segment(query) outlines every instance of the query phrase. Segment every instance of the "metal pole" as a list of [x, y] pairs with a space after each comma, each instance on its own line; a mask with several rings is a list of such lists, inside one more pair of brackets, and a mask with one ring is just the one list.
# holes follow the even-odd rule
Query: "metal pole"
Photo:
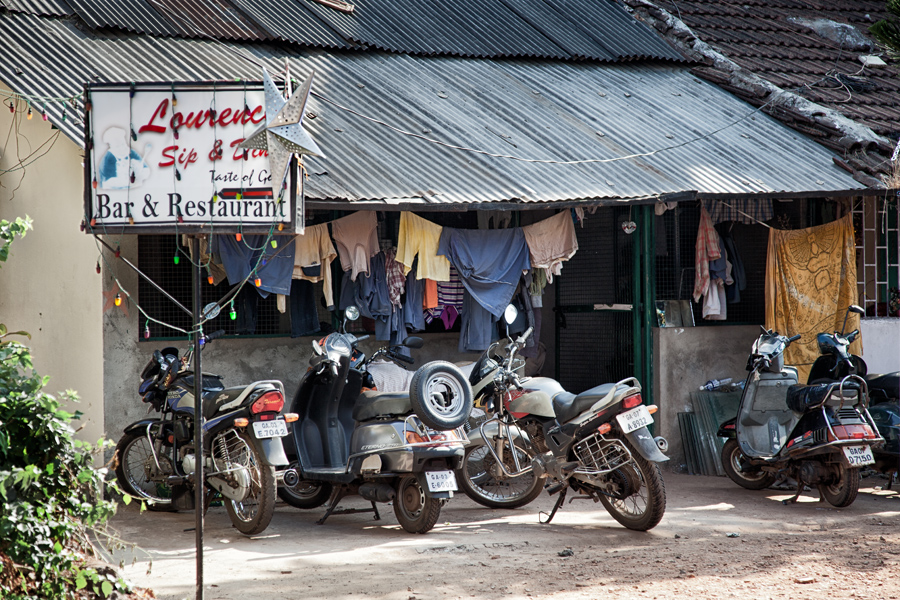
[[643, 295], [644, 319], [643, 339], [644, 379], [644, 399], [648, 404], [653, 402], [653, 325], [656, 321], [655, 286], [655, 265], [656, 259], [654, 211], [652, 205], [646, 205], [642, 207], [643, 271], [643, 284], [642, 291]]
[[643, 322], [641, 256], [642, 245], [641, 241], [644, 226], [640, 209], [638, 208], [635, 222], [638, 228], [629, 237], [631, 237], [633, 258], [632, 264], [633, 272], [632, 277], [633, 281], [632, 294], [632, 311], [634, 376], [638, 378], [643, 387], [647, 385], [643, 378], [642, 326]]
[[[205, 493], [203, 430], [204, 421], [202, 409], [202, 393], [201, 334], [198, 328], [201, 318], [201, 293], [202, 269], [199, 263], [192, 261], [193, 269], [192, 301], [194, 330], [193, 337], [194, 350], [193, 355], [194, 390], [194, 425], [195, 471], [194, 485], [195, 489], [196, 577], [196, 600], [204, 600], [203, 574], [203, 545]], [[198, 236], [191, 236], [192, 257], [200, 257], [200, 245]]]

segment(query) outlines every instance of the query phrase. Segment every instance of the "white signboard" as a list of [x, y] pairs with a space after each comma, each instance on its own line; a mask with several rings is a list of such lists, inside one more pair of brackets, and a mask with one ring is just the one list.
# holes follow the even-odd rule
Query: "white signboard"
[[302, 201], [289, 188], [294, 177], [287, 177], [281, 198], [274, 198], [267, 150], [242, 149], [237, 146], [267, 121], [263, 88], [221, 83], [205, 85], [151, 84], [91, 86], [89, 90], [86, 178], [91, 184], [86, 190], [86, 217], [94, 233], [112, 227], [118, 232], [126, 228], [190, 231], [262, 231], [280, 223], [291, 232], [298, 223], [302, 227]]

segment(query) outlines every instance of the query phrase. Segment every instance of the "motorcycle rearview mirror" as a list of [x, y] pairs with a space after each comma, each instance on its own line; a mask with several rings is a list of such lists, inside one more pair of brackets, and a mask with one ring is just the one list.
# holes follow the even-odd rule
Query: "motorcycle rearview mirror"
[[220, 313], [221, 307], [216, 303], [209, 303], [202, 308], [201, 315], [204, 320], [210, 320], [216, 318]]
[[414, 349], [418, 349], [422, 348], [424, 344], [424, 340], [422, 338], [415, 336], [410, 336], [403, 340], [402, 345], [406, 347]]
[[319, 343], [315, 340], [312, 340], [312, 346], [314, 354], [315, 355], [321, 355], [323, 354], [323, 350]]
[[504, 312], [504, 320], [508, 326], [509, 325], [512, 324], [516, 319], [518, 315], [518, 310], [513, 304], [509, 304], [506, 308]]
[[865, 310], [861, 307], [857, 305], [850, 305], [847, 310], [844, 321], [842, 325], [841, 334], [839, 334], [843, 336], [848, 318], [851, 312], [856, 314], [863, 315], [865, 314]]
[[359, 309], [355, 306], [350, 305], [345, 310], [345, 319], [350, 321], [354, 321], [358, 319], [360, 315]]

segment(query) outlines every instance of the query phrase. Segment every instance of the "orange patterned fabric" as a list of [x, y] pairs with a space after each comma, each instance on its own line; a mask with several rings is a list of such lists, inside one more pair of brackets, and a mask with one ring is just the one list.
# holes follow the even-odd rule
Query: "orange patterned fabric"
[[[829, 224], [798, 230], [771, 230], [769, 237], [766, 276], [766, 327], [789, 337], [800, 333], [801, 339], [791, 344], [785, 353], [785, 363], [798, 367], [800, 382], [806, 381], [812, 364], [819, 355], [816, 334], [840, 331], [848, 307], [856, 302], [857, 280], [854, 233], [851, 214]], [[846, 333], [859, 328], [859, 315], [851, 313], [846, 325]], [[855, 354], [862, 354], [862, 341], [860, 336], [849, 348]]]

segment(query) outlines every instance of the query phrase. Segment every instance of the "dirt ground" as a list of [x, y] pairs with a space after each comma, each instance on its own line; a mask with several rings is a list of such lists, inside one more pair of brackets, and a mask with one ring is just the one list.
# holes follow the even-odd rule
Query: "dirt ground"
[[[666, 474], [667, 511], [660, 525], [646, 533], [631, 532], [618, 525], [599, 504], [579, 499], [564, 506], [550, 525], [538, 524], [538, 512], [550, 509], [554, 500], [546, 495], [518, 510], [488, 510], [459, 494], [444, 508], [437, 528], [425, 535], [410, 535], [399, 528], [390, 506], [381, 505], [381, 521], [366, 513], [333, 516], [322, 527], [315, 524], [323, 510], [303, 511], [279, 503], [271, 526], [262, 534], [249, 539], [232, 528], [223, 508], [212, 508], [206, 517], [204, 574], [205, 600], [344, 598], [396, 600], [490, 599], [501, 598], [604, 599], [738, 598], [795, 600], [833, 598], [900, 599], [900, 494], [880, 489], [887, 481], [875, 475], [864, 479], [857, 502], [843, 510], [818, 501], [817, 492], [806, 492], [797, 505], [781, 505], [791, 492], [772, 490], [746, 491], [724, 478]], [[117, 557], [136, 561], [125, 573], [138, 586], [152, 588], [161, 600], [195, 598], [195, 538], [193, 513], [140, 513], [132, 507], [123, 507], [112, 523], [124, 537], [139, 544], [141, 551]], [[342, 504], [363, 508], [367, 503], [354, 497]]]

